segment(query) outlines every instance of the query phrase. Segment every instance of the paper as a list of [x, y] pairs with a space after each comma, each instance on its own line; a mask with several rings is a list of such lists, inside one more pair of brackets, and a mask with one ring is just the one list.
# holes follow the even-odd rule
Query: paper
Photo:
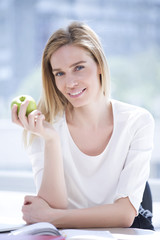
[[96, 239], [101, 240], [111, 240], [116, 239], [116, 238], [112, 236], [112, 234], [108, 231], [86, 230], [69, 229], [65, 229], [67, 230], [62, 230], [60, 231], [62, 235], [62, 236], [66, 237], [67, 240], [98, 240]]
[[159, 232], [155, 232], [151, 233], [148, 229], [148, 234], [146, 231], [146, 234], [133, 235], [127, 234], [113, 234], [114, 237], [119, 240], [160, 240], [160, 234]]

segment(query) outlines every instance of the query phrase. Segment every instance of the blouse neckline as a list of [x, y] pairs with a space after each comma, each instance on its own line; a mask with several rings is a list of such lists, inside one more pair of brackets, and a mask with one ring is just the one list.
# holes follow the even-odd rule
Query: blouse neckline
[[66, 119], [66, 115], [64, 112], [64, 117], [65, 127], [67, 132], [68, 138], [69, 138], [73, 148], [74, 148], [75, 151], [78, 151], [79, 155], [80, 153], [82, 157], [95, 158], [101, 158], [109, 148], [113, 138], [115, 130], [116, 125], [115, 122], [115, 110], [114, 101], [112, 100], [110, 100], [112, 106], [113, 120], [113, 129], [112, 134], [109, 141], [106, 146], [105, 148], [100, 154], [92, 156], [92, 155], [85, 154], [83, 151], [81, 151], [74, 141], [70, 133]]

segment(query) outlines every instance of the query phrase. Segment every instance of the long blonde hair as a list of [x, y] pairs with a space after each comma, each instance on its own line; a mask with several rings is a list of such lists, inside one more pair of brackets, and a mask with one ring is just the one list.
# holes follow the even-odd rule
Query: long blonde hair
[[53, 53], [61, 47], [68, 44], [71, 44], [75, 46], [81, 47], [88, 51], [91, 55], [97, 64], [100, 68], [101, 74], [100, 78], [103, 94], [107, 97], [109, 97], [110, 87], [110, 80], [108, 67], [105, 55], [103, 50], [99, 39], [96, 33], [87, 25], [83, 23], [77, 22], [73, 22], [65, 29], [60, 29], [53, 33], [53, 34], [49, 39], [45, 47], [42, 58], [42, 86], [43, 86], [41, 99], [38, 104], [38, 108], [45, 116], [46, 121], [51, 122], [51, 123], [55, 120], [56, 116], [62, 114], [64, 110], [68, 103], [67, 99], [61, 93], [56, 86], [55, 81], [50, 62], [50, 59]]
[[73, 22], [65, 29], [60, 29], [55, 32], [49, 39], [44, 50], [42, 60], [42, 75], [43, 93], [38, 105], [38, 109], [45, 115], [46, 121], [51, 122], [54, 120], [57, 115], [63, 112], [68, 102], [67, 100], [61, 93], [56, 86], [54, 77], [50, 63], [50, 59], [52, 55], [56, 50], [65, 45], [70, 44], [77, 46], [82, 47], [92, 54], [94, 59], [100, 67], [101, 75], [101, 80], [102, 88], [104, 95], [109, 96], [110, 83], [109, 72], [107, 63], [106, 58], [99, 40], [96, 34], [90, 27], [83, 23], [77, 22]]

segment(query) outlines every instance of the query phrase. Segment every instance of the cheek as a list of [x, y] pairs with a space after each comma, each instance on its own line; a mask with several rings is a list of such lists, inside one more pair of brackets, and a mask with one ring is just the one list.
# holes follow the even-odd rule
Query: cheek
[[84, 81], [90, 83], [91, 81], [95, 76], [93, 71], [89, 69], [88, 69], [84, 72], [79, 74], [79, 79], [86, 80]]
[[55, 80], [56, 87], [57, 87], [59, 91], [62, 91], [63, 87], [62, 85], [62, 81]]
[[88, 72], [88, 76], [91, 82], [94, 83], [92, 82], [99, 84], [100, 82], [100, 78], [99, 74], [96, 70], [94, 71], [90, 70], [92, 71]]

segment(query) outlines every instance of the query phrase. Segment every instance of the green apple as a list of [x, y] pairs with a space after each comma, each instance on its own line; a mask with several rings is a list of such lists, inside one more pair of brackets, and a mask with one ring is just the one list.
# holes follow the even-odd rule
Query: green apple
[[20, 95], [22, 96], [18, 96], [13, 99], [11, 103], [11, 109], [15, 103], [18, 107], [17, 112], [18, 115], [20, 108], [21, 104], [26, 100], [29, 100], [29, 104], [28, 104], [26, 112], [26, 116], [30, 115], [28, 114], [30, 113], [37, 108], [35, 100], [30, 96], [28, 95]]

